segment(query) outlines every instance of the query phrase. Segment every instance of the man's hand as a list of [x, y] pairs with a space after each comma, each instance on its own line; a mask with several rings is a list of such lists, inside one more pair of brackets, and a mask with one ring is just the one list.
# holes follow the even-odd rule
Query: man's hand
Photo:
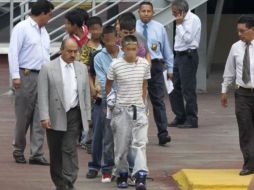
[[16, 90], [17, 89], [21, 87], [21, 80], [19, 79], [14, 79], [12, 80], [13, 86]]
[[47, 118], [46, 120], [42, 120], [41, 123], [42, 127], [46, 129], [50, 129], [51, 128], [51, 124], [49, 120]]
[[182, 23], [184, 19], [184, 14], [185, 13], [181, 12], [178, 14], [177, 15], [175, 18], [176, 19], [175, 22], [176, 20], [176, 25], [178, 25], [182, 24]]
[[167, 73], [167, 79], [172, 81], [173, 79], [173, 73]]
[[95, 88], [92, 87], [90, 88], [91, 92], [91, 96], [94, 98], [96, 98], [98, 92], [97, 91]]
[[228, 95], [226, 93], [222, 93], [221, 96], [221, 104], [223, 107], [227, 107], [228, 105]]

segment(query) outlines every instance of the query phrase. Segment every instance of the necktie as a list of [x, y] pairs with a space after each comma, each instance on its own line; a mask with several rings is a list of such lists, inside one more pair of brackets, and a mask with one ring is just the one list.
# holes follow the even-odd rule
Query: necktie
[[71, 103], [72, 95], [71, 91], [73, 87], [71, 86], [73, 85], [72, 82], [72, 74], [71, 70], [72, 68], [70, 64], [66, 64], [64, 69], [65, 73], [64, 90], [65, 100], [66, 112], [69, 111], [71, 105], [70, 105]]
[[249, 47], [250, 43], [246, 43], [246, 47], [243, 61], [242, 76], [242, 80], [246, 85], [250, 80], [250, 60], [249, 51]]
[[148, 28], [147, 24], [144, 24], [143, 27], [143, 35], [147, 40], [148, 38], [148, 33], [147, 28]]

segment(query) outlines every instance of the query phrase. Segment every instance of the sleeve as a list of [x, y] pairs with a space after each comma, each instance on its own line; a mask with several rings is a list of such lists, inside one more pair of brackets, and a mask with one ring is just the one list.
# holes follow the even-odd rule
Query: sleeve
[[114, 67], [114, 63], [112, 63], [109, 68], [107, 75], [107, 79], [110, 80], [114, 80], [115, 78]]
[[44, 120], [49, 119], [49, 88], [48, 73], [46, 65], [42, 65], [42, 67], [39, 74], [38, 81], [38, 105], [40, 109], [39, 110], [40, 120]]
[[232, 47], [228, 56], [225, 67], [223, 77], [224, 80], [223, 80], [221, 93], [227, 93], [228, 89], [228, 88], [232, 83], [235, 79], [236, 75], [236, 69], [234, 55], [234, 48]]
[[13, 30], [11, 37], [10, 42], [9, 48], [8, 55], [9, 68], [12, 80], [13, 79], [18, 79], [20, 78], [19, 71], [19, 64], [20, 66], [19, 60], [19, 56], [21, 49], [22, 51], [22, 46], [25, 36], [24, 32], [19, 31], [21, 30], [19, 26], [17, 25]]
[[145, 66], [145, 71], [144, 80], [150, 79], [151, 77], [151, 72], [150, 65], [144, 58], [145, 64], [146, 68]]
[[162, 31], [162, 52], [164, 59], [165, 62], [167, 66], [167, 72], [169, 73], [173, 73], [173, 60], [174, 58], [172, 50], [170, 47], [170, 46], [167, 33], [165, 28], [163, 26]]
[[101, 89], [105, 89], [106, 81], [106, 74], [103, 69], [102, 64], [103, 66], [102, 58], [101, 60], [99, 55], [101, 54], [97, 54], [94, 59], [94, 67], [96, 74], [96, 79], [98, 80], [100, 85], [101, 85]]
[[200, 18], [194, 19], [195, 18], [188, 20], [177, 26], [176, 27], [176, 32], [180, 34], [180, 38], [187, 44], [191, 43], [195, 37], [196, 34], [199, 33], [200, 33], [201, 27], [201, 23], [199, 19]]

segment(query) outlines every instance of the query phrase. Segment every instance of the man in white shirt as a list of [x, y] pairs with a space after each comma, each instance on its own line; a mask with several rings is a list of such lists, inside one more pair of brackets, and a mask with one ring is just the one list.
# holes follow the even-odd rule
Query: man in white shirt
[[200, 20], [197, 15], [193, 14], [189, 9], [187, 1], [183, 0], [176, 0], [172, 2], [172, 12], [176, 19], [176, 29], [175, 42], [174, 46], [175, 56], [173, 72], [173, 79], [174, 89], [170, 96], [172, 110], [176, 116], [172, 123], [169, 124], [169, 126], [183, 128], [198, 128], [198, 111], [196, 89], [196, 74], [199, 60], [198, 55], [197, 49], [199, 46], [201, 30], [201, 24]]
[[49, 50], [50, 42], [49, 36], [45, 28], [46, 25], [51, 16], [51, 12], [54, 8], [53, 4], [46, 0], [39, 0], [33, 4], [31, 10], [31, 16], [25, 20], [17, 24], [14, 28], [12, 32], [10, 43], [8, 56], [10, 73], [15, 91], [15, 103], [16, 125], [13, 146], [14, 147], [13, 156], [17, 163], [26, 163], [26, 160], [24, 156], [24, 152], [26, 144], [26, 135], [28, 127], [30, 127], [30, 151], [31, 155], [29, 161], [30, 164], [49, 165], [48, 161], [43, 156], [43, 146], [45, 131], [40, 125], [37, 101], [37, 78], [42, 65], [49, 62], [50, 58], [50, 54]]
[[243, 155], [244, 161], [242, 169], [238, 175], [246, 175], [254, 173], [254, 107], [254, 43], [254, 18], [250, 16], [241, 16], [237, 23], [237, 29], [240, 40], [232, 45], [230, 52], [227, 59], [223, 76], [224, 80], [222, 84], [221, 99], [221, 103], [223, 107], [228, 107], [228, 87], [235, 81], [236, 85], [235, 96], [235, 110], [239, 131], [240, 147]]
[[42, 66], [38, 81], [38, 97], [39, 111], [41, 123], [46, 130], [50, 157], [50, 171], [52, 180], [55, 185], [57, 190], [74, 190], [74, 184], [77, 178], [78, 172], [78, 159], [76, 143], [83, 126], [85, 132], [88, 132], [88, 120], [91, 120], [91, 105], [90, 90], [87, 67], [79, 62], [75, 61], [78, 51], [78, 44], [73, 38], [67, 38], [62, 42], [61, 49], [61, 57], [53, 61]]

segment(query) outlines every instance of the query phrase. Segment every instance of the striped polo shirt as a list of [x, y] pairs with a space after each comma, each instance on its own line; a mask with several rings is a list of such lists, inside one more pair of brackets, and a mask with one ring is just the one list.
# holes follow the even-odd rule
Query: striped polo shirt
[[134, 105], [139, 106], [144, 106], [143, 97], [142, 99], [143, 89], [143, 81], [151, 78], [150, 69], [150, 65], [145, 58], [137, 57], [137, 61], [134, 63], [130, 63], [124, 60], [124, 58], [119, 58], [114, 60], [110, 66], [109, 70], [107, 74], [107, 78], [110, 80], [114, 80], [116, 84], [117, 88], [117, 97], [116, 104], [126, 106]]

